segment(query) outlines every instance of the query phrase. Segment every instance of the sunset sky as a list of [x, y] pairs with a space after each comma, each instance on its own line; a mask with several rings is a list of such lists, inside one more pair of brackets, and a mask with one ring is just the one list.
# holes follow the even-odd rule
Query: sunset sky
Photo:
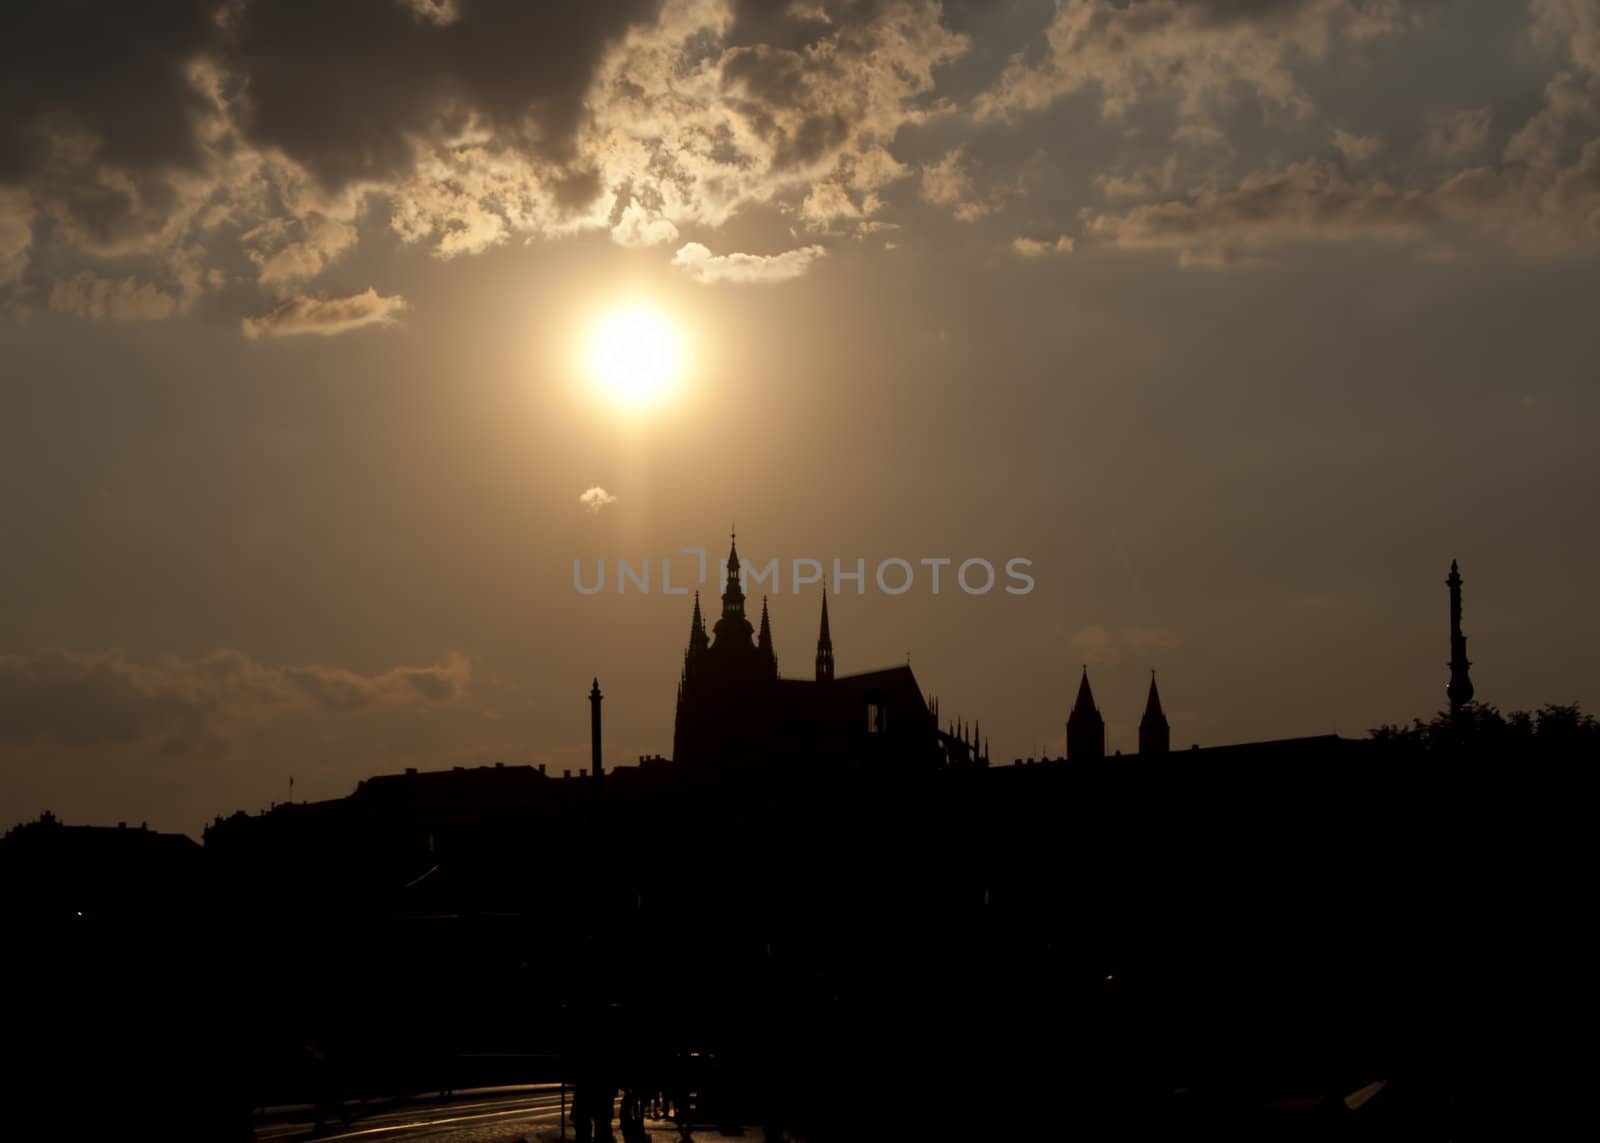
[[[20, 0], [0, 18], [0, 829], [37, 813], [195, 832], [214, 815], [285, 799], [339, 797], [370, 773], [501, 761], [585, 765], [590, 677], [604, 688], [608, 761], [667, 751], [691, 601], [659, 591], [662, 558], [685, 583], [698, 545], [720, 559], [736, 520], [741, 556], [782, 569], [770, 607], [781, 671], [810, 676], [820, 593], [790, 584], [792, 559], [867, 563], [867, 585], [829, 598], [839, 672], [910, 663], [946, 716], [980, 720], [997, 760], [1063, 750], [1063, 722], [1086, 662], [1113, 749], [1133, 750], [1150, 669], [1158, 670], [1174, 747], [1367, 729], [1441, 708], [1449, 653], [1444, 574], [1460, 559], [1476, 695], [1504, 709], [1574, 701], [1600, 708], [1600, 541], [1594, 383], [1600, 372], [1600, 0], [1168, 0], [518, 3], [511, 0], [170, 0], [138, 4]], [[885, 596], [871, 570], [884, 558], [987, 558], [1002, 574], [988, 595], [928, 584]], [[668, 341], [677, 367], [658, 390], [607, 388], [605, 324]], [[616, 559], [655, 564], [651, 593], [615, 591]], [[1002, 592], [1010, 558], [1031, 559], [1032, 592]], [[612, 579], [592, 597], [573, 586], [604, 557]]]

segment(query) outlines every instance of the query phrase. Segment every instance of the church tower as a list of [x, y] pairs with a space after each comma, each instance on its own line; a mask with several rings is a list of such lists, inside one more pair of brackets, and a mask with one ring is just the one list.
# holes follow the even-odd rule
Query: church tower
[[746, 602], [735, 538], [730, 544], [721, 614], [708, 636], [697, 592], [675, 714], [674, 733], [674, 758], [702, 761], [729, 761], [743, 755], [759, 739], [763, 720], [769, 718], [778, 672], [770, 617], [763, 599], [759, 636], [746, 614]]
[[736, 534], [730, 540], [730, 552], [727, 559], [725, 589], [722, 597], [723, 613], [713, 628], [714, 640], [712, 647], [713, 652], [722, 655], [753, 647], [754, 630], [745, 614], [745, 597], [742, 586], [741, 567], [736, 549]]
[[1170, 749], [1170, 737], [1169, 726], [1162, 709], [1155, 679], [1155, 673], [1152, 669], [1152, 676], [1145, 710], [1139, 726], [1139, 753], [1143, 755], [1166, 754]]
[[1461, 630], [1462, 607], [1461, 598], [1462, 579], [1459, 574], [1456, 561], [1452, 560], [1450, 573], [1446, 581], [1450, 593], [1451, 659], [1449, 664], [1450, 679], [1446, 689], [1452, 718], [1459, 715], [1461, 708], [1473, 700], [1474, 690], [1468, 674], [1470, 663], [1466, 654], [1466, 639]]
[[1087, 669], [1085, 665], [1074, 705], [1069, 715], [1066, 726], [1068, 760], [1087, 760], [1100, 759], [1105, 756], [1105, 730], [1103, 718], [1095, 705], [1087, 676]]
[[816, 656], [816, 681], [821, 682], [831, 681], [834, 676], [834, 659], [829, 624], [826, 589], [824, 590], [822, 602], [821, 621]]

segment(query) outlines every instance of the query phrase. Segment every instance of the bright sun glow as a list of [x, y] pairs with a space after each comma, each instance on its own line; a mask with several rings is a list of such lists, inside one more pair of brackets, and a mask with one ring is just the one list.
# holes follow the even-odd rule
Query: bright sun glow
[[591, 334], [589, 350], [590, 364], [596, 380], [609, 396], [626, 408], [635, 409], [653, 404], [666, 393], [678, 373], [681, 363], [681, 349], [676, 332], [660, 314], [646, 307], [636, 306], [610, 312], [597, 322]]

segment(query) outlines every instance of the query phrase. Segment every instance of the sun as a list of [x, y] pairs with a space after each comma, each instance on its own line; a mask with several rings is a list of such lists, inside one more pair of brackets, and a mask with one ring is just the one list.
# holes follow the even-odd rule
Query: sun
[[681, 368], [682, 353], [679, 336], [669, 321], [657, 311], [645, 305], [632, 305], [616, 309], [602, 316], [592, 327], [589, 342], [589, 367], [598, 386], [618, 404], [627, 409], [640, 409], [655, 404], [668, 393]]

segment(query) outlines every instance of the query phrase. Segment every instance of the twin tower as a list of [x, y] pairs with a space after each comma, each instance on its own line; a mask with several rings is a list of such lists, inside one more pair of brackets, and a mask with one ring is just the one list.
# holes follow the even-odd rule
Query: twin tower
[[[1068, 761], [1101, 759], [1105, 756], [1105, 723], [1094, 702], [1085, 665], [1075, 702], [1066, 723]], [[1153, 670], [1146, 707], [1139, 726], [1139, 755], [1161, 755], [1170, 751], [1169, 725], [1163, 712]]]

